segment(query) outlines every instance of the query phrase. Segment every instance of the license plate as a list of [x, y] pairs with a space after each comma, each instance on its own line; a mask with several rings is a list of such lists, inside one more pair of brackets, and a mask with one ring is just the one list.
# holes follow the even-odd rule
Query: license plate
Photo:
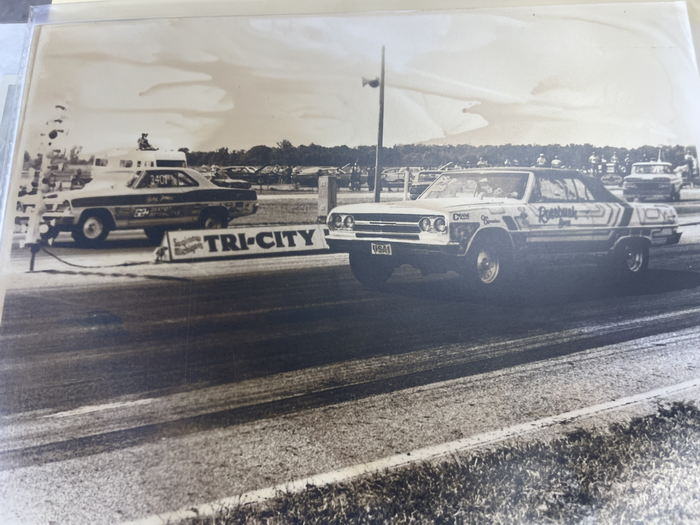
[[371, 254], [376, 255], [392, 255], [391, 245], [387, 243], [371, 243]]

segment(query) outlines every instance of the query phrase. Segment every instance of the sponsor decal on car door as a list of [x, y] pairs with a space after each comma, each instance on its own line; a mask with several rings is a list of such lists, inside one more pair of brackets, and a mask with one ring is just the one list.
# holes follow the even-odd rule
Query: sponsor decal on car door
[[616, 230], [613, 228], [629, 223], [630, 210], [628, 205], [615, 202], [596, 202], [581, 180], [575, 178], [545, 179], [539, 189], [541, 193], [535, 195], [534, 201], [522, 209], [519, 219], [521, 228], [528, 231], [526, 240], [528, 246], [536, 250], [559, 251], [587, 251], [604, 250], [612, 244]]

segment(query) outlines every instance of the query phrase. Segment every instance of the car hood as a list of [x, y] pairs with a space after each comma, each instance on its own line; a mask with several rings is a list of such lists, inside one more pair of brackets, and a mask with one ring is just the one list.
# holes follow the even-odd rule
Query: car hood
[[390, 213], [394, 214], [447, 213], [455, 211], [466, 210], [491, 206], [495, 205], [500, 206], [507, 204], [512, 205], [521, 202], [511, 199], [499, 199], [491, 198], [487, 199], [473, 198], [447, 198], [443, 199], [420, 199], [413, 201], [399, 201], [383, 203], [373, 203], [351, 204], [339, 206], [332, 211], [342, 213]]

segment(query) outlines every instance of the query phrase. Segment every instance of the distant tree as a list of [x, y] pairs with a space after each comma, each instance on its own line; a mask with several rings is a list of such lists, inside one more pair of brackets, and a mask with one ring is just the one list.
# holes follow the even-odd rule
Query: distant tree
[[251, 148], [246, 152], [243, 158], [244, 165], [266, 165], [271, 163], [273, 150], [269, 147], [264, 145], [259, 145]]

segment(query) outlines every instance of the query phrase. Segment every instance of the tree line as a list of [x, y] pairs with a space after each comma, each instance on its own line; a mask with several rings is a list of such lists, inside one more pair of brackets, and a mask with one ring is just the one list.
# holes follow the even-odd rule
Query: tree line
[[[609, 160], [615, 155], [621, 162], [627, 157], [633, 162], [657, 159], [660, 150], [662, 160], [677, 165], [682, 163], [687, 152], [696, 157], [695, 148], [679, 145], [662, 147], [647, 145], [634, 148], [625, 148], [609, 146], [599, 147], [587, 144], [516, 145], [512, 144], [479, 146], [467, 145], [432, 145], [410, 144], [383, 148], [382, 153], [382, 167], [418, 166], [427, 168], [441, 166], [450, 162], [463, 166], [474, 166], [482, 158], [492, 165], [500, 165], [515, 161], [524, 166], [534, 164], [537, 157], [542, 153], [549, 162], [557, 156], [564, 166], [575, 168], [588, 167], [591, 154]], [[289, 140], [283, 140], [274, 146], [258, 145], [247, 149], [231, 149], [223, 147], [213, 151], [191, 151], [187, 148], [180, 148], [187, 156], [188, 164], [192, 166], [211, 165], [236, 165], [333, 166], [338, 167], [348, 164], [356, 164], [360, 166], [374, 166], [375, 146], [350, 147], [345, 145], [328, 147], [315, 144], [294, 146]]]

